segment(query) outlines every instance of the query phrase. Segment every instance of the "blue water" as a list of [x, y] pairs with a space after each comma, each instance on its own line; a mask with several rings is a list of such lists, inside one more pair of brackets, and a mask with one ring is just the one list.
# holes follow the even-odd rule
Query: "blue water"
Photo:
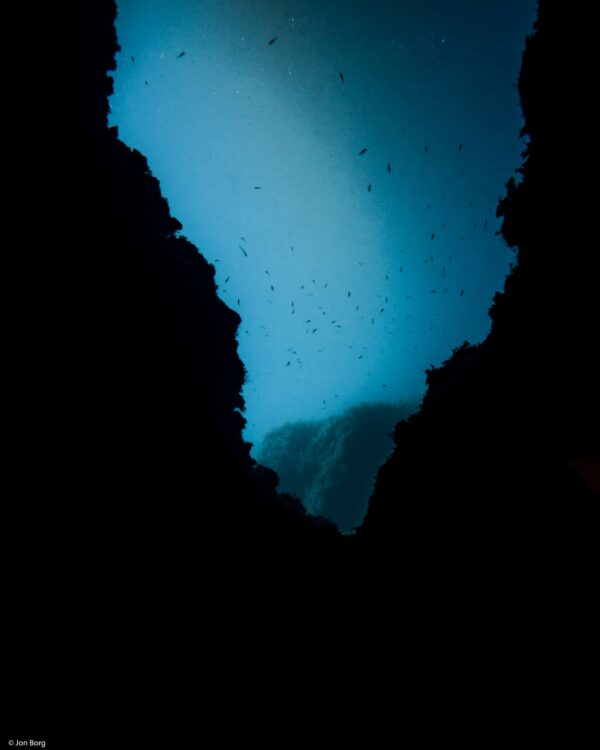
[[417, 400], [424, 394], [425, 369], [446, 359], [462, 341], [480, 342], [489, 330], [488, 312], [495, 291], [501, 289], [512, 255], [499, 236], [495, 208], [506, 182], [521, 162], [521, 115], [516, 87], [525, 35], [531, 31], [535, 12], [534, 0], [395, 2], [290, 2], [270, 0], [120, 0], [117, 29], [120, 46], [110, 115], [123, 141], [143, 152], [185, 234], [216, 267], [220, 296], [242, 315], [238, 349], [246, 367], [246, 435], [258, 452], [265, 434], [287, 422], [324, 419], [366, 402], [395, 403]]

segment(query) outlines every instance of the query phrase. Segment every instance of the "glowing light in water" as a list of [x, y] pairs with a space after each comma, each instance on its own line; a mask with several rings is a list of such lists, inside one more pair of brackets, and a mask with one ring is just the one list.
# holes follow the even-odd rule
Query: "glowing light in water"
[[357, 404], [407, 402], [423, 395], [426, 368], [447, 358], [465, 340], [480, 341], [489, 329], [487, 310], [507, 271], [512, 256], [497, 235], [495, 208], [506, 182], [520, 162], [521, 115], [515, 87], [525, 36], [533, 27], [534, 1], [506, 0], [491, 3], [333, 2], [277, 2], [270, 0], [191, 1], [120, 0], [117, 27], [120, 46], [111, 115], [123, 141], [144, 153], [185, 233], [215, 265], [220, 296], [242, 315], [238, 348], [249, 373], [245, 387], [247, 438], [259, 445], [268, 432], [286, 422], [339, 415]]

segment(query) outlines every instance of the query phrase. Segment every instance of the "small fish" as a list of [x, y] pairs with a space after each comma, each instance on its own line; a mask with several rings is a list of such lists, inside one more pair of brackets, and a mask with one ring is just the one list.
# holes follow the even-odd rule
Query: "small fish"
[[430, 291], [431, 294], [436, 294], [437, 292], [437, 290], [433, 289], [431, 290]]
[[146, 79], [145, 82], [144, 82], [146, 86], [148, 85], [148, 81]]
[[342, 85], [344, 82], [344, 76], [343, 72], [340, 72], [339, 75]]
[[279, 36], [274, 36], [268, 41], [268, 45], [271, 45], [277, 41], [278, 37]]
[[463, 144], [461, 143], [459, 143], [458, 146], [458, 151], [461, 152], [463, 148]]
[[290, 366], [291, 364], [291, 363], [289, 360], [286, 364], [286, 366]]
[[256, 186], [255, 185], [254, 190], [258, 190], [262, 189], [261, 186]]
[[369, 183], [367, 188], [368, 192], [371, 192], [372, 187], [371, 183]]
[[432, 233], [431, 236], [431, 240], [434, 240], [435, 238], [435, 233]]
[[238, 306], [242, 305], [241, 304], [240, 300], [238, 297], [237, 302]]
[[366, 153], [367, 152], [367, 148], [363, 148], [359, 151], [359, 155], [362, 155]]
[[428, 151], [428, 146], [425, 146], [424, 149], [424, 153], [427, 153]]
[[136, 57], [132, 56], [131, 57], [132, 64], [135, 64], [135, 58]]
[[225, 279], [224, 283], [226, 283], [230, 280], [230, 276], [229, 276]]
[[349, 291], [348, 290], [347, 296], [349, 297], [351, 296], [351, 292]]
[[392, 174], [391, 173], [391, 165], [388, 161], [387, 165], [387, 169], [388, 173]]
[[248, 257], [246, 250], [243, 247], [239, 246], [238, 246], [240, 250], [241, 250], [245, 257]]
[[183, 57], [186, 54], [185, 51], [181, 51], [177, 56], [177, 59], [179, 59]]
[[463, 288], [460, 292], [460, 295], [458, 296], [462, 296], [460, 297], [464, 296], [464, 290]]
[[272, 284], [270, 287], [272, 291], [274, 291], [274, 287]]
[[312, 333], [315, 333], [317, 330], [317, 328], [314, 328], [312, 331]]
[[265, 273], [270, 276], [270, 272], [267, 270], [265, 270]]

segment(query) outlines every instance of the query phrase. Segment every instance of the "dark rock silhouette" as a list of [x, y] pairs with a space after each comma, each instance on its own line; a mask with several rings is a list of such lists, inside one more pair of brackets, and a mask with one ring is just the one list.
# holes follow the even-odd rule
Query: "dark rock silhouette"
[[587, 238], [593, 235], [586, 191], [580, 185], [572, 149], [580, 123], [567, 106], [556, 112], [557, 85], [579, 92], [580, 79], [569, 76], [564, 57], [556, 53], [563, 39], [561, 27], [562, 14], [542, 1], [536, 33], [528, 39], [518, 84], [526, 123], [522, 132], [529, 138], [519, 185], [511, 178], [498, 208], [504, 240], [517, 250], [517, 262], [491, 307], [492, 331], [480, 346], [460, 346], [441, 368], [428, 370], [428, 390], [420, 412], [395, 428], [396, 453], [382, 468], [359, 538], [366, 544], [384, 545], [395, 555], [415, 555], [427, 566], [437, 567], [444, 558], [447, 571], [462, 562], [471, 575], [488, 575], [491, 567], [508, 575], [542, 557], [548, 569], [565, 563], [564, 555], [585, 556], [592, 486], [580, 460], [598, 454], [599, 433], [598, 363], [592, 343], [598, 322], [592, 252]]
[[[13, 503], [16, 548], [27, 539], [42, 552], [54, 544], [95, 565], [110, 556], [109, 568], [125, 566], [132, 551], [152, 569], [164, 553], [181, 570], [197, 569], [199, 555], [220, 556], [219, 572], [236, 565], [252, 548], [256, 564], [280, 550], [291, 559], [329, 547], [338, 535], [333, 523], [308, 515], [299, 502], [278, 493], [275, 473], [257, 466], [241, 436], [243, 425], [241, 389], [245, 373], [234, 338], [241, 318], [216, 296], [214, 269], [188, 240], [179, 235], [180, 223], [173, 218], [143, 155], [120, 142], [116, 130], [106, 126], [116, 46], [114, 3], [91, 0], [60, 16], [48, 7], [46, 28], [57, 31], [39, 44], [65, 74], [61, 79], [51, 78], [35, 100], [45, 117], [22, 117], [34, 126], [21, 153], [32, 162], [20, 164], [27, 190], [38, 195], [36, 219], [13, 217], [16, 226], [26, 228], [29, 253], [13, 253], [11, 278], [12, 343], [7, 343], [15, 396], [5, 423], [13, 436], [10, 462], [34, 508]], [[81, 529], [64, 544], [62, 517], [81, 518]], [[36, 128], [44, 130], [44, 159], [33, 154], [33, 145], [40, 141]], [[61, 48], [59, 30], [68, 40]], [[74, 503], [75, 516], [65, 508]]]
[[[178, 235], [181, 225], [171, 216], [156, 179], [150, 174], [145, 157], [119, 142], [116, 130], [106, 128], [106, 82], [91, 105], [82, 126], [86, 138], [81, 155], [80, 185], [87, 187], [94, 200], [87, 201], [84, 210], [86, 249], [94, 279], [85, 301], [86, 311], [95, 324], [87, 336], [94, 353], [94, 367], [87, 374], [96, 387], [92, 413], [102, 431], [110, 436], [110, 453], [103, 457], [102, 481], [133, 491], [138, 498], [150, 492], [182, 504], [181, 513], [200, 512], [204, 530], [227, 547], [241, 545], [243, 539], [273, 538], [275, 546], [311, 537], [335, 534], [333, 525], [307, 515], [299, 505], [277, 495], [277, 475], [256, 465], [241, 437], [243, 400], [240, 394], [245, 372], [237, 353], [235, 335], [241, 319], [217, 297], [213, 268], [189, 241]], [[111, 16], [107, 12], [104, 57], [89, 59], [89, 78], [102, 78], [101, 70], [113, 67], [112, 59], [116, 46]], [[102, 38], [97, 26], [87, 30], [97, 39]]]

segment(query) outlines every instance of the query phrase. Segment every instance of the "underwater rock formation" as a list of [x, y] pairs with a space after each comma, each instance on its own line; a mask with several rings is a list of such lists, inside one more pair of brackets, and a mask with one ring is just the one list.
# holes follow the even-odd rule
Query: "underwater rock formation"
[[[491, 309], [492, 332], [481, 345], [460, 347], [443, 366], [428, 372], [428, 391], [420, 412], [395, 427], [396, 452], [381, 469], [365, 520], [354, 539], [342, 539], [332, 524], [306, 514], [297, 499], [277, 493], [277, 475], [253, 461], [242, 438], [241, 391], [244, 375], [235, 340], [239, 317], [216, 296], [213, 268], [180, 233], [143, 155], [122, 144], [106, 123], [116, 42], [113, 3], [90, 1], [68, 12], [70, 45], [47, 39], [58, 69], [76, 74], [50, 77], [39, 91], [22, 131], [32, 151], [40, 130], [46, 131], [44, 168], [34, 154], [21, 171], [26, 189], [31, 192], [33, 172], [40, 201], [37, 221], [13, 215], [14, 225], [26, 228], [29, 252], [8, 255], [15, 315], [9, 343], [14, 398], [6, 419], [13, 438], [9, 461], [32, 505], [13, 505], [16, 546], [30, 536], [42, 541], [44, 529], [80, 518], [80, 531], [69, 538], [71, 556], [124, 561], [132, 552], [158, 567], [157, 550], [166, 550], [181, 570], [216, 550], [232, 566], [259, 557], [306, 561], [336, 560], [348, 582], [368, 550], [388, 551], [393, 559], [415, 555], [433, 565], [448, 559], [491, 557], [508, 546], [522, 557], [558, 530], [577, 536], [585, 519], [597, 465], [598, 367], [594, 357], [596, 326], [590, 198], [578, 175], [573, 143], [584, 142], [585, 125], [575, 111], [586, 85], [565, 48], [564, 18], [547, 3], [540, 3], [538, 30], [527, 42], [519, 84], [528, 141], [521, 182], [510, 181], [499, 207], [505, 239], [517, 249], [516, 264]], [[572, 108], [562, 101], [567, 90]]]
[[[37, 76], [12, 102], [20, 142], [7, 144], [19, 157], [7, 229], [16, 230], [3, 249], [7, 309], [4, 345], [5, 513], [7, 643], [16, 663], [5, 667], [11, 695], [22, 707], [4, 706], [7, 718], [33, 738], [32, 724], [43, 727], [47, 709], [73, 739], [56, 746], [140, 746], [145, 732], [155, 744], [161, 728], [173, 747], [177, 735], [197, 743], [200, 732], [228, 737], [230, 723], [262, 738], [274, 715], [294, 733], [310, 713], [334, 715], [336, 741], [345, 723], [356, 741], [361, 718], [370, 744], [389, 716], [394, 726], [381, 739], [397, 736], [413, 706], [398, 695], [402, 687], [421, 705], [419, 732], [439, 724], [447, 735], [454, 727], [437, 705], [451, 706], [459, 693], [462, 730], [478, 715], [490, 717], [489, 676], [505, 691], [498, 710], [506, 714], [506, 696], [530, 710], [538, 686], [527, 670], [556, 689], [564, 641], [569, 663], [589, 665], [592, 587], [595, 524], [591, 523], [598, 463], [597, 283], [591, 197], [580, 173], [595, 136], [580, 107], [592, 89], [573, 53], [579, 42], [579, 14], [541, 0], [538, 31], [527, 43], [519, 85], [529, 140], [520, 184], [511, 183], [499, 207], [506, 241], [517, 248], [518, 261], [492, 308], [493, 331], [483, 344], [458, 348], [445, 365], [428, 372], [428, 390], [421, 411], [395, 427], [395, 453], [381, 469], [365, 520], [354, 538], [341, 537], [331, 525], [306, 514], [296, 499], [277, 494], [277, 476], [253, 462], [241, 437], [240, 393], [244, 372], [234, 345], [238, 316], [217, 299], [212, 268], [179, 233], [143, 156], [121, 144], [106, 124], [114, 52], [114, 3], [89, 0], [76, 8], [40, 4], [26, 26], [31, 57], [38, 55]], [[78, 662], [73, 683], [82, 703], [56, 687], [69, 657]], [[50, 33], [52, 18], [61, 11], [72, 22], [64, 37]], [[484, 695], [485, 711], [462, 687], [462, 679]], [[380, 708], [372, 721], [364, 693]], [[490, 718], [488, 728], [504, 724], [505, 715]], [[564, 679], [570, 690], [590, 680]], [[344, 714], [337, 714], [333, 696], [343, 699]], [[121, 718], [129, 718], [131, 739], [121, 725]], [[149, 690], [160, 694], [142, 706]]]
[[[506, 573], [543, 559], [549, 567], [563, 565], [565, 556], [587, 554], [594, 460], [597, 471], [600, 373], [594, 343], [598, 321], [592, 218], [587, 187], [581, 180], [574, 144], [582, 140], [578, 101], [584, 102], [582, 72], [574, 70], [574, 59], [563, 53], [568, 35], [564, 30], [565, 16], [549, 3], [541, 2], [535, 34], [528, 38], [518, 85], [525, 119], [523, 131], [528, 140], [519, 183], [511, 179], [498, 209], [505, 241], [516, 250], [516, 263], [491, 308], [492, 328], [489, 337], [477, 346], [463, 345], [439, 368], [428, 370], [428, 389], [420, 412], [396, 426], [394, 456], [381, 468], [366, 518], [357, 536], [363, 544], [383, 546], [397, 558], [418, 560], [424, 568], [453, 569], [456, 564], [475, 577], [493, 570]], [[566, 90], [573, 107], [563, 101]]]

